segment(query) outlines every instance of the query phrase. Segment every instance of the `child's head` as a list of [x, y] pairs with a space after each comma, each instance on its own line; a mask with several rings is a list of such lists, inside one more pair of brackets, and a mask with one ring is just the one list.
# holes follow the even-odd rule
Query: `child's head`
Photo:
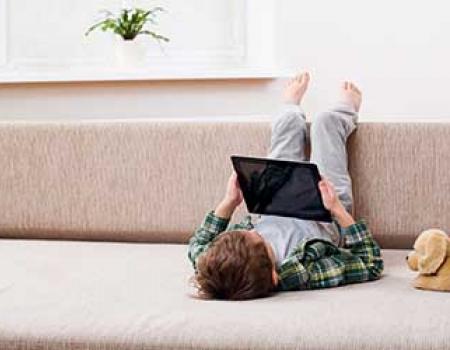
[[254, 231], [230, 231], [220, 235], [203, 254], [199, 257], [195, 279], [200, 295], [205, 298], [239, 300], [258, 298], [268, 296], [273, 290], [277, 282], [277, 277], [275, 269], [275, 261], [271, 249], [258, 233]]

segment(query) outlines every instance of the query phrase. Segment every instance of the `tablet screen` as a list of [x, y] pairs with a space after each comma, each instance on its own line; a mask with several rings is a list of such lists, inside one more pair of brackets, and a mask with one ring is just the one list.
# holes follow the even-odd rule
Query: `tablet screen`
[[309, 220], [331, 222], [330, 212], [324, 207], [318, 186], [320, 176], [316, 165], [308, 162], [297, 162], [260, 158], [233, 156], [232, 161], [238, 176], [238, 180], [249, 212], [253, 213], [291, 217]]

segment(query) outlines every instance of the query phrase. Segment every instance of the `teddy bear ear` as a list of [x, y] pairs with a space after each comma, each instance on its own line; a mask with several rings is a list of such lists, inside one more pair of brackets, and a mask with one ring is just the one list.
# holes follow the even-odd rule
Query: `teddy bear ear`
[[428, 239], [425, 245], [425, 254], [419, 260], [419, 272], [423, 274], [431, 274], [436, 273], [439, 268], [445, 260], [447, 253], [447, 239], [444, 235], [436, 234], [432, 234]]

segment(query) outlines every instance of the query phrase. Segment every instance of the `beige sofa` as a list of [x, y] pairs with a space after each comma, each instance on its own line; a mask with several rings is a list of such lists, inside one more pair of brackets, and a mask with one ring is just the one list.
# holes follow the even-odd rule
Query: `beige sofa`
[[186, 242], [206, 211], [210, 210], [222, 196], [224, 184], [231, 170], [229, 159], [230, 154], [264, 155], [268, 145], [270, 130], [268, 122], [199, 122], [98, 121], [53, 123], [2, 122], [0, 128], [0, 349], [359, 349], [442, 349], [450, 347], [450, 294], [415, 290], [409, 285], [415, 274], [407, 270], [405, 258], [418, 232], [436, 225], [450, 232], [450, 124], [361, 124], [349, 145], [357, 217], [365, 217], [384, 250], [385, 272], [380, 281], [323, 290], [282, 293], [270, 298], [244, 302], [202, 301], [190, 297], [189, 277], [193, 272], [186, 256]]

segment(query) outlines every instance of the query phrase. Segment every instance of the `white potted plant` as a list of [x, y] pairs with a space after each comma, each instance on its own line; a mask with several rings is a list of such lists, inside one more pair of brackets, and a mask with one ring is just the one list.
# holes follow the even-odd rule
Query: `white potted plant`
[[156, 18], [158, 13], [165, 10], [161, 7], [156, 7], [150, 10], [145, 10], [140, 8], [128, 9], [122, 9], [117, 16], [106, 10], [106, 18], [90, 27], [85, 34], [86, 36], [96, 29], [100, 29], [103, 31], [110, 31], [117, 35], [118, 39], [116, 42], [116, 59], [119, 65], [123, 67], [134, 67], [142, 65], [145, 61], [146, 52], [148, 48], [145, 41], [140, 40], [143, 35], [147, 36], [159, 42], [169, 42], [168, 38], [148, 28], [149, 24], [157, 26]]

